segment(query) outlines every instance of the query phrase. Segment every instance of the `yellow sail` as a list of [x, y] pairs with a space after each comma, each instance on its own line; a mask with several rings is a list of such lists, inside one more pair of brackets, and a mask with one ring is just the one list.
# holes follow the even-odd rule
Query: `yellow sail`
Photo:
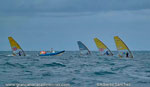
[[129, 57], [132, 58], [133, 58], [133, 56], [131, 52], [125, 43], [117, 36], [114, 37], [114, 38], [116, 45], [117, 49], [121, 54], [118, 55], [121, 57], [125, 55], [126, 55], [127, 51], [129, 53]]
[[21, 56], [25, 56], [25, 54], [21, 47], [19, 45], [12, 37], [8, 37], [12, 51], [13, 51], [13, 55], [17, 55], [16, 56], [18, 55]]
[[101, 41], [97, 38], [94, 38], [95, 43], [101, 54], [102, 55], [107, 54], [105, 55], [113, 56], [112, 52], [111, 52], [107, 46]]

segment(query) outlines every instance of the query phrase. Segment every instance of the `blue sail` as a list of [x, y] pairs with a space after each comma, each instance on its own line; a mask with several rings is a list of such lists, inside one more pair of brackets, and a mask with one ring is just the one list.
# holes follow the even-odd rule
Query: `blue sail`
[[82, 55], [86, 55], [91, 54], [91, 53], [87, 47], [80, 41], [77, 41], [78, 47], [79, 45], [80, 54]]

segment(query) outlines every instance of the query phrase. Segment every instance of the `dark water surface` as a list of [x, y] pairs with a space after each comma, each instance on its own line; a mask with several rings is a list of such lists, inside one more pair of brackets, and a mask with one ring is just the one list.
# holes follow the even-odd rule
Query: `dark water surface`
[[24, 57], [18, 57], [4, 56], [12, 53], [10, 52], [5, 52], [1, 51], [0, 54], [0, 87], [4, 87], [5, 84], [12, 83], [22, 83], [26, 84], [33, 83], [46, 83], [50, 84], [55, 83], [66, 83], [71, 85], [71, 87], [97, 87], [96, 84], [99, 83], [130, 83], [132, 87], [149, 87], [150, 85], [150, 52], [146, 51], [133, 52], [134, 56], [134, 58], [133, 59], [123, 58], [121, 59], [115, 56], [113, 57], [102, 57], [98, 55], [98, 52], [93, 52], [92, 51], [93, 55], [85, 57], [83, 57], [79, 56], [79, 52], [72, 51], [66, 52], [61, 56], [37, 57], [37, 53], [39, 52], [27, 52], [28, 56]]

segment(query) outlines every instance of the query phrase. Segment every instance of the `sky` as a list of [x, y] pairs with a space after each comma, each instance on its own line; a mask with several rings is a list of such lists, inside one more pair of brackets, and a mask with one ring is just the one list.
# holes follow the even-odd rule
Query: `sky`
[[12, 36], [16, 40], [25, 51], [29, 51], [50, 50], [50, 48], [54, 48], [54, 50], [64, 50], [73, 51], [78, 49], [77, 41], [81, 41], [91, 50], [97, 50], [96, 46], [93, 40], [93, 38], [97, 37], [107, 45], [110, 50], [116, 50], [115, 43], [113, 37], [118, 35], [128, 46], [132, 50], [140, 51], [141, 50], [150, 50], [150, 38], [149, 40], [150, 34], [150, 0], [1, 0], [0, 3], [0, 51], [9, 51], [11, 50], [9, 42], [7, 37]]

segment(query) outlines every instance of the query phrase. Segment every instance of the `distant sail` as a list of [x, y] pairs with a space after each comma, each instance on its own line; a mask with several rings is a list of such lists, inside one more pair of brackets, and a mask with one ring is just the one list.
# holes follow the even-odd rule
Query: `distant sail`
[[114, 37], [114, 38], [118, 52], [119, 52], [119, 57], [125, 57], [127, 52], [128, 54], [129, 52], [129, 57], [132, 58], [133, 58], [133, 56], [131, 52], [125, 43], [117, 36]]
[[95, 43], [100, 52], [101, 55], [106, 55], [104, 54], [111, 56], [113, 56], [113, 54], [105, 44], [97, 38], [94, 38]]
[[18, 56], [26, 56], [26, 54], [25, 53], [19, 45], [12, 37], [8, 37], [10, 44], [10, 45], [12, 49], [13, 55]]
[[80, 41], [77, 41], [79, 47], [80, 53], [80, 54], [85, 55], [91, 54], [91, 53], [87, 47]]

